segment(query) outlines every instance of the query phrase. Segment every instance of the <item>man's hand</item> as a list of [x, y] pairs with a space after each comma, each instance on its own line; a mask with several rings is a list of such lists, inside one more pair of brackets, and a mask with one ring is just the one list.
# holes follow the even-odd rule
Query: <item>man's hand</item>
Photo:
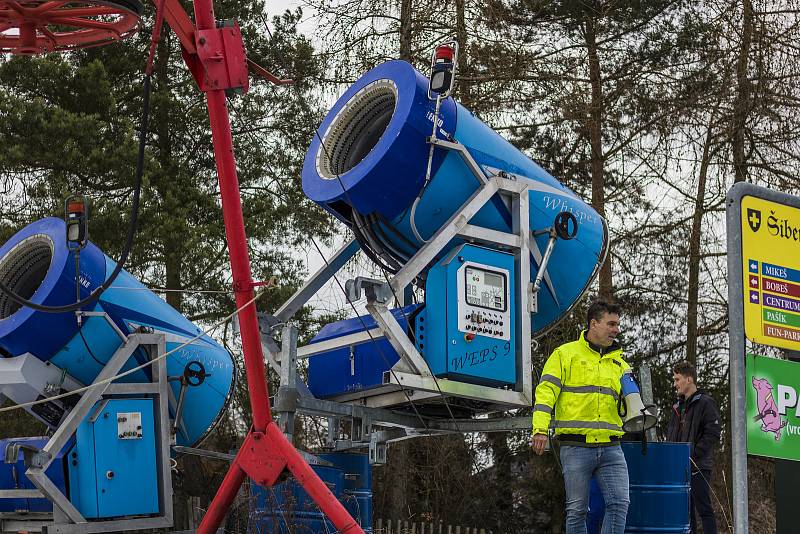
[[534, 452], [538, 455], [542, 455], [545, 451], [548, 442], [548, 438], [546, 434], [536, 434], [533, 436], [533, 440], [532, 444]]

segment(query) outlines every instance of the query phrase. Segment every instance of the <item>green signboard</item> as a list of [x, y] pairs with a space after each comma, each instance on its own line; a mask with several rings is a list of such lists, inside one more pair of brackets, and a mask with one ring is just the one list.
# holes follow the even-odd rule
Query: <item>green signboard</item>
[[746, 358], [746, 399], [747, 453], [756, 455], [791, 460], [800, 460], [800, 372], [800, 363], [748, 354]]

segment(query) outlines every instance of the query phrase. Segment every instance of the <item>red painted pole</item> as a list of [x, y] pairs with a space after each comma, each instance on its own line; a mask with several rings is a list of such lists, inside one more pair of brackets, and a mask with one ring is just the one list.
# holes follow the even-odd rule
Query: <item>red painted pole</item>
[[221, 484], [216, 494], [197, 529], [197, 533], [214, 534], [223, 521], [240, 488], [246, 477], [244, 472], [235, 462], [232, 463]]
[[[223, 216], [228, 244], [237, 308], [244, 306], [253, 298], [254, 294], [250, 263], [241, 205], [226, 98], [224, 90], [211, 90], [206, 93], [221, 195]], [[253, 419], [253, 429], [262, 433], [272, 420], [266, 380], [264, 360], [258, 327], [255, 303], [251, 303], [239, 312], [239, 320]]]
[[[222, 203], [223, 216], [228, 244], [237, 308], [243, 308], [239, 313], [240, 329], [253, 418], [252, 432], [264, 433], [269, 448], [285, 462], [288, 468], [335, 526], [339, 532], [347, 534], [364, 534], [362, 530], [332, 493], [281, 432], [271, 417], [267, 382], [255, 307], [252, 275], [242, 212], [230, 122], [224, 90], [208, 90], [206, 94]], [[200, 534], [213, 534], [222, 522], [241, 485], [247, 475], [238, 460], [233, 462], [197, 531]], [[195, 0], [194, 5], [196, 26], [198, 30], [214, 29], [215, 24], [212, 0]], [[239, 455], [248, 453], [243, 448]]]

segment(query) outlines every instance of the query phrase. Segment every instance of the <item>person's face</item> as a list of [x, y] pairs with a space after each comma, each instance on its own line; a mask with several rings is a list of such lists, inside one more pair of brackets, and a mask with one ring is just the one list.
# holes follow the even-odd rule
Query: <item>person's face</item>
[[686, 396], [693, 382], [693, 379], [678, 373], [673, 373], [673, 384], [676, 391], [678, 395]]
[[593, 333], [592, 338], [601, 346], [605, 348], [611, 346], [620, 332], [620, 318], [618, 314], [606, 312], [602, 314], [599, 320], [590, 320], [590, 331]]

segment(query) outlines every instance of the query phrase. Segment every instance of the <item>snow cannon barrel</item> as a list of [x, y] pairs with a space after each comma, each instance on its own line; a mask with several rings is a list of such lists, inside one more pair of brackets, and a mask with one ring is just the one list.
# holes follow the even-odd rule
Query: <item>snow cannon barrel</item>
[[[79, 273], [76, 278], [75, 253], [67, 248], [64, 221], [47, 217], [25, 227], [0, 247], [0, 279], [18, 295], [42, 305], [65, 305], [76, 301], [76, 279], [82, 300], [111, 275], [116, 264], [90, 241], [79, 254]], [[0, 292], [0, 357], [13, 358], [28, 353], [66, 372], [70, 379], [86, 385], [90, 384], [122, 343], [120, 336], [103, 316], [84, 317], [79, 326], [74, 313], [46, 313], [19, 305]], [[198, 361], [207, 375], [200, 385], [187, 387], [177, 437], [178, 444], [190, 446], [199, 443], [218, 420], [227, 404], [234, 383], [234, 365], [231, 355], [210, 337], [204, 335], [166, 357], [169, 376], [182, 376], [187, 365], [192, 364], [191, 370], [199, 371]], [[83, 311], [104, 312], [119, 330], [128, 335], [142, 326], [165, 335], [167, 352], [203, 333], [200, 329], [123, 270], [108, 289]], [[120, 383], [150, 381], [150, 368], [146, 368], [119, 379]], [[138, 349], [122, 370], [135, 368], [149, 360], [143, 349]], [[29, 412], [52, 427], [59, 422], [34, 408]], [[15, 398], [14, 391], [3, 390], [0, 383], [0, 392], [19, 403], [34, 399]], [[170, 381], [175, 399], [179, 398], [180, 382]], [[170, 409], [174, 418], [176, 405], [170, 401]]]
[[[367, 72], [336, 102], [323, 121], [306, 155], [303, 171], [303, 188], [306, 195], [353, 229], [362, 247], [370, 258], [391, 270], [399, 270], [480, 186], [478, 180], [457, 152], [438, 147], [433, 152], [430, 181], [425, 185], [430, 146], [426, 140], [432, 133], [436, 102], [427, 98], [428, 79], [404, 61], [389, 61]], [[557, 213], [567, 211], [575, 216], [578, 226], [575, 240], [558, 240], [546, 270], [539, 295], [539, 310], [532, 318], [532, 333], [536, 335], [553, 326], [580, 298], [599, 271], [607, 251], [607, 226], [595, 210], [452, 98], [442, 100], [436, 137], [461, 142], [488, 177], [504, 173], [517, 180], [527, 180], [530, 184], [530, 225], [532, 230], [541, 230], [552, 226]], [[471, 224], [503, 232], [511, 231], [511, 211], [500, 195], [496, 195], [471, 219]], [[534, 280], [549, 237], [544, 233], [531, 240], [531, 275]]]

